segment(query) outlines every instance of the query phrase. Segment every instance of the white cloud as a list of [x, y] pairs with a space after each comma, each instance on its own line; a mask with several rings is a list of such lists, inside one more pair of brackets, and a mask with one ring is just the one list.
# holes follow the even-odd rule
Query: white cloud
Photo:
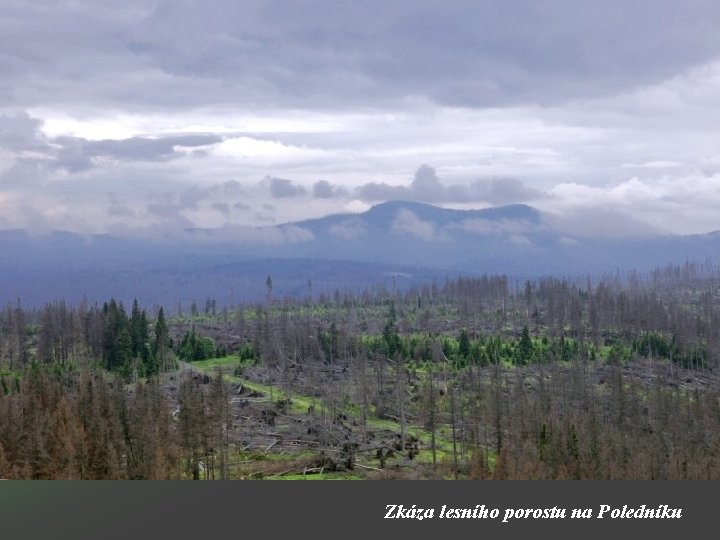
[[333, 225], [329, 229], [330, 234], [344, 239], [351, 240], [357, 239], [365, 233], [365, 229], [359, 221], [349, 219]]
[[434, 224], [430, 222], [422, 220], [411, 211], [406, 209], [401, 209], [398, 212], [391, 226], [391, 232], [397, 234], [406, 235], [426, 241], [433, 241], [438, 239]]
[[[554, 198], [542, 204], [545, 208], [573, 220], [583, 221], [586, 226], [577, 225], [589, 235], [596, 227], [599, 234], [616, 231], [612, 234], [621, 236], [625, 233], [638, 232], [645, 234], [656, 232], [684, 234], [700, 233], [720, 229], [720, 215], [717, 211], [720, 206], [720, 173], [708, 175], [696, 173], [678, 177], [666, 175], [658, 177], [642, 178], [633, 177], [614, 185], [595, 187], [573, 183], [561, 184], [550, 190]], [[620, 219], [623, 214], [629, 218]]]
[[481, 235], [501, 235], [510, 233], [517, 234], [533, 230], [537, 230], [537, 226], [528, 222], [519, 220], [491, 220], [476, 218], [472, 218], [461, 221], [456, 227], [466, 232]]
[[278, 141], [257, 139], [244, 136], [229, 138], [215, 145], [209, 152], [220, 157], [228, 157], [238, 159], [256, 159], [268, 163], [316, 158], [327, 156], [325, 151], [284, 144]]
[[632, 168], [645, 169], [661, 169], [679, 167], [683, 165], [682, 163], [676, 161], [664, 160], [656, 160], [652, 161], [648, 161], [641, 163], [632, 163], [622, 164], [622, 168], [627, 168], [634, 169]]
[[514, 234], [509, 236], [509, 239], [512, 243], [520, 246], [529, 247], [534, 245], [532, 241], [527, 237], [523, 235]]
[[300, 227], [291, 225], [280, 227], [283, 233], [287, 242], [292, 243], [306, 242], [315, 239], [313, 234], [310, 230]]

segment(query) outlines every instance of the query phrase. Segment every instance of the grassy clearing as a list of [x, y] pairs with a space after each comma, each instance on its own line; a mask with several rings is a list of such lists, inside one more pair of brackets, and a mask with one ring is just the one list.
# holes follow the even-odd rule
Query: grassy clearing
[[318, 399], [293, 393], [289, 394], [283, 390], [273, 385], [268, 385], [251, 380], [245, 377], [238, 376], [233, 373], [235, 367], [237, 367], [240, 361], [239, 357], [235, 355], [231, 355], [226, 357], [209, 359], [205, 360], [192, 362], [190, 365], [199, 371], [212, 375], [215, 371], [220, 370], [225, 380], [232, 383], [241, 384], [249, 389], [263, 394], [268, 396], [274, 401], [278, 401], [286, 399], [290, 399], [290, 405], [289, 412], [293, 413], [302, 414], [307, 413], [309, 408], [312, 407], [316, 410], [320, 409], [322, 405]]
[[[265, 384], [232, 374], [240, 360], [238, 356], [232, 355], [225, 357], [192, 362], [193, 368], [211, 375], [219, 369], [225, 380], [232, 383], [241, 384], [251, 390], [267, 395], [275, 402], [289, 398], [290, 402], [288, 413], [296, 415], [306, 415], [311, 408], [320, 413], [325, 409], [321, 399], [294, 393], [289, 394], [276, 386]], [[413, 460], [418, 463], [432, 464], [432, 435], [420, 426], [408, 423], [405, 427], [405, 435], [417, 438], [420, 444], [419, 452]], [[451, 463], [453, 459], [453, 447], [451, 430], [445, 426], [438, 426], [435, 435], [435, 454], [437, 463]], [[387, 431], [398, 434], [402, 431], [401, 423], [396, 420], [371, 416], [367, 420], [367, 429]], [[306, 457], [314, 453], [308, 452], [300, 455], [266, 454], [241, 455], [237, 459], [251, 462], [272, 460], [290, 463], [300, 457]], [[318, 474], [300, 475], [296, 478], [291, 473], [280, 477], [285, 479], [321, 479]], [[340, 478], [340, 473], [324, 473], [325, 479], [351, 479], [344, 476]], [[248, 476], [253, 471], [245, 470], [238, 473], [239, 477]], [[391, 459], [387, 462], [399, 462], [399, 459]], [[353, 415], [349, 407], [345, 412]], [[459, 453], [459, 442], [456, 449]]]
[[222, 368], [233, 367], [233, 368], [239, 364], [240, 360], [239, 356], [235, 355], [230, 355], [225, 357], [194, 361], [189, 364], [200, 371], [209, 372], [217, 368]]
[[362, 480], [363, 477], [353, 473], [341, 472], [322, 472], [324, 473], [302, 474], [289, 474], [278, 476], [271, 476], [264, 479], [269, 480], [311, 480], [315, 481], [324, 480]]

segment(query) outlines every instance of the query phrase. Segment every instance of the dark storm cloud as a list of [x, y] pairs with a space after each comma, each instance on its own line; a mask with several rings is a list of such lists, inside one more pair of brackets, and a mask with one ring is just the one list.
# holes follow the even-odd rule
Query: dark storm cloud
[[290, 2], [274, 0], [179, 2], [173, 0], [109, 2], [88, 0], [70, 3], [42, 2], [13, 2], [0, 8], [0, 68], [6, 84], [0, 86], [0, 98], [6, 105], [22, 107], [66, 103], [77, 107], [110, 104], [163, 108], [225, 103], [262, 103], [275, 106], [334, 107], [339, 105], [395, 103], [411, 95], [449, 104], [476, 106], [558, 102], [572, 98], [607, 94], [664, 79], [688, 67], [708, 61], [720, 54], [720, 35], [714, 27], [720, 13], [720, 3], [704, 2], [592, 0], [588, 1], [414, 0], [357, 2], [353, 0]]

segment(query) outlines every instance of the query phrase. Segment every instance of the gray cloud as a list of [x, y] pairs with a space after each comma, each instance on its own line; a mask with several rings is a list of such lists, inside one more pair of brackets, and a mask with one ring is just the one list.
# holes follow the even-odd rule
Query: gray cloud
[[47, 146], [41, 134], [40, 129], [42, 122], [40, 119], [32, 117], [28, 114], [24, 112], [10, 115], [6, 115], [0, 114], [0, 148], [14, 151], [21, 150], [46, 150]]
[[224, 215], [228, 215], [230, 212], [230, 207], [231, 206], [226, 203], [218, 202], [211, 204], [211, 208], [215, 210]]
[[120, 3], [89, 1], [66, 3], [12, 3], [1, 8], [6, 23], [0, 36], [0, 50], [5, 51], [0, 68], [13, 83], [0, 88], [0, 100], [12, 106], [34, 106], [50, 103], [167, 107], [197, 106], [227, 102], [264, 103], [317, 107], [346, 103], [378, 105], [419, 95], [443, 103], [479, 106], [516, 103], [545, 103], [592, 95], [604, 95], [659, 80], [687, 67], [707, 61], [720, 53], [720, 38], [710, 22], [718, 19], [720, 5], [709, 2], [591, 0], [586, 2], [518, 0], [513, 3], [495, 0], [400, 0], [389, 6], [383, 0], [287, 3], [279, 0], [216, 0], [199, 3], [190, 2], [130, 0]]
[[[171, 136], [159, 138], [133, 137], [122, 140], [112, 140], [90, 141], [79, 140], [86, 154], [90, 156], [106, 156], [120, 159], [154, 161], [166, 160], [178, 154], [177, 147], [193, 148], [215, 144], [223, 139], [218, 135], [187, 135], [185, 136]], [[54, 142], [62, 145], [66, 138], [57, 138]]]
[[[720, 3], [660, 0], [516, 1], [487, 0], [309, 1], [300, 3], [269, 0], [178, 2], [170, 0], [79, 0], [71, 2], [2, 2], [0, 14], [0, 211], [3, 227], [24, 226], [36, 218], [46, 225], [104, 230], [108, 223], [131, 226], [221, 226], [227, 222], [285, 222], [367, 207], [367, 202], [402, 199], [471, 206], [525, 202], [560, 215], [607, 207], [664, 231], [701, 232], [719, 228], [717, 210], [720, 200], [716, 127], [720, 116], [720, 35], [712, 23], [720, 14]], [[281, 177], [258, 186], [257, 180], [269, 173]], [[420, 168], [411, 180], [405, 175], [420, 163], [433, 163]], [[107, 201], [108, 191], [117, 191], [117, 200]]]
[[658, 234], [658, 230], [647, 223], [638, 219], [627, 212], [615, 209], [586, 207], [582, 209], [571, 210], [561, 215], [548, 215], [544, 217], [545, 225], [555, 231], [566, 235], [560, 241], [570, 245], [575, 238], [595, 237], [608, 238], [619, 238], [644, 237]]
[[195, 186], [191, 186], [180, 193], [178, 199], [178, 207], [184, 210], [191, 209], [197, 209], [200, 202], [207, 198], [208, 194], [208, 190]]
[[263, 182], [268, 184], [272, 197], [277, 198], [297, 197], [306, 194], [307, 190], [302, 186], [295, 184], [290, 180], [273, 177], [266, 177]]
[[521, 180], [514, 178], [501, 178], [490, 180], [489, 185], [483, 185], [478, 180], [475, 185], [475, 189], [481, 194], [484, 188], [488, 191], [482, 196], [486, 200], [494, 204], [501, 204], [516, 203], [540, 200], [549, 197], [547, 193], [537, 189], [526, 186]]
[[8, 169], [0, 173], [0, 185], [8, 187], [24, 189], [32, 189], [42, 182], [44, 176], [43, 163], [35, 159], [19, 159], [12, 164]]
[[43, 121], [24, 112], [11, 115], [0, 115], [0, 147], [15, 153], [16, 162], [34, 162], [37, 166], [62, 169], [72, 173], [82, 172], [94, 167], [96, 158], [106, 158], [125, 161], [166, 161], [184, 156], [183, 148], [191, 149], [214, 144], [223, 140], [221, 136], [208, 134], [154, 137], [134, 137], [116, 140], [109, 139], [94, 141], [76, 137], [64, 136], [49, 138], [41, 132]]
[[242, 186], [241, 183], [236, 180], [230, 180], [210, 187], [210, 191], [213, 193], [218, 193], [225, 197], [230, 196], [241, 196], [245, 194], [245, 191]]
[[364, 200], [370, 201], [399, 200], [403, 199], [410, 200], [413, 196], [409, 188], [402, 186], [395, 186], [384, 183], [379, 183], [371, 182], [360, 186], [356, 188], [355, 192], [358, 197]]
[[165, 161], [185, 156], [179, 148], [195, 148], [215, 144], [223, 139], [218, 135], [189, 135], [187, 136], [174, 136], [157, 138], [135, 137], [119, 140], [111, 140], [89, 141], [81, 138], [69, 137], [58, 137], [52, 140], [53, 145], [56, 149], [57, 166], [73, 172], [81, 171], [93, 166], [93, 159], [99, 157], [131, 161]]
[[314, 199], [331, 199], [341, 197], [348, 197], [348, 190], [341, 186], [336, 186], [325, 180], [318, 180], [313, 186], [312, 190]]
[[133, 209], [126, 206], [116, 204], [109, 207], [108, 211], [108, 215], [115, 217], [122, 217], [120, 218], [129, 217], [133, 217], [137, 214]]
[[183, 229], [193, 227], [193, 222], [183, 214], [184, 209], [181, 204], [171, 203], [152, 203], [147, 206], [147, 211], [153, 216], [159, 219], [162, 224], [166, 226]]
[[0, 114], [0, 166], [5, 160], [5, 168], [0, 173], [0, 185], [22, 188], [34, 188], [43, 180], [45, 169], [51, 166], [55, 159], [53, 148], [41, 131], [42, 121], [23, 112], [14, 114]]
[[483, 202], [497, 204], [519, 203], [544, 199], [550, 197], [546, 192], [526, 186], [523, 181], [515, 178], [500, 178], [478, 179], [466, 184], [458, 184], [446, 186], [440, 181], [434, 168], [423, 164], [416, 172], [413, 180], [409, 186], [396, 186], [383, 183], [367, 183], [356, 188], [356, 194], [359, 198], [370, 201], [393, 200], [399, 199], [437, 203], [460, 202]]
[[441, 184], [437, 177], [435, 169], [427, 165], [421, 165], [416, 172], [413, 180], [409, 187], [389, 185], [385, 183], [368, 183], [358, 187], [356, 190], [357, 195], [363, 199], [372, 201], [401, 199], [406, 200], [431, 201], [442, 201], [447, 200], [446, 191], [445, 187]]
[[425, 200], [429, 201], [441, 199], [445, 197], [445, 189], [438, 179], [435, 169], [427, 165], [421, 165], [416, 172], [410, 188], [414, 195], [420, 200]]

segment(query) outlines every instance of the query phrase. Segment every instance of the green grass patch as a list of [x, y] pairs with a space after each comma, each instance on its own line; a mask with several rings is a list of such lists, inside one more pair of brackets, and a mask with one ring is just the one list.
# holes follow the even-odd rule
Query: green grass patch
[[344, 472], [336, 472], [332, 471], [328, 472], [307, 474], [298, 473], [300, 474], [288, 474], [280, 476], [271, 476], [264, 478], [267, 480], [312, 480], [316, 481], [321, 480], [362, 480], [363, 478], [356, 473]]
[[229, 356], [189, 362], [189, 365], [201, 371], [211, 371], [217, 368], [234, 367], [238, 365], [240, 361], [240, 357], [236, 355], [229, 355]]
[[307, 413], [311, 406], [320, 411], [321, 404], [320, 400], [309, 396], [305, 396], [293, 393], [288, 394], [278, 387], [257, 382], [244, 377], [240, 377], [226, 371], [231, 367], [233, 371], [240, 361], [239, 357], [235, 355], [231, 355], [226, 357], [209, 359], [190, 363], [191, 366], [199, 371], [212, 375], [216, 370], [220, 369], [224, 379], [233, 383], [241, 384], [249, 389], [263, 394], [268, 396], [274, 401], [279, 401], [290, 398], [290, 405], [289, 412], [292, 413], [302, 414]]
[[[308, 409], [312, 406], [317, 413], [323, 412], [322, 400], [293, 392], [289, 394], [278, 387], [257, 382], [226, 372], [238, 364], [239, 360], [237, 356], [232, 355], [225, 357], [193, 362], [190, 364], [195, 368], [210, 375], [219, 369], [223, 374], [224, 379], [230, 382], [244, 385], [249, 389], [263, 394], [269, 397], [274, 401], [290, 398], [289, 414], [303, 415], [308, 413]], [[415, 458], [418, 462], [432, 463], [432, 435], [421, 426], [408, 423], [405, 427], [405, 433], [418, 439], [419, 443], [419, 453]], [[436, 458], [438, 462], [452, 460], [453, 453], [452, 436], [450, 428], [446, 426], [438, 426], [435, 436]], [[369, 429], [389, 431], [395, 433], [401, 433], [401, 423], [396, 420], [384, 418], [377, 418], [371, 411], [371, 415], [367, 419], [367, 425]], [[252, 458], [245, 456], [244, 460], [288, 460], [297, 459], [299, 455], [275, 454], [260, 454]], [[345, 413], [352, 414], [352, 408], [344, 408]], [[457, 451], [461, 448], [458, 442]], [[307, 477], [319, 476], [312, 474]]]

